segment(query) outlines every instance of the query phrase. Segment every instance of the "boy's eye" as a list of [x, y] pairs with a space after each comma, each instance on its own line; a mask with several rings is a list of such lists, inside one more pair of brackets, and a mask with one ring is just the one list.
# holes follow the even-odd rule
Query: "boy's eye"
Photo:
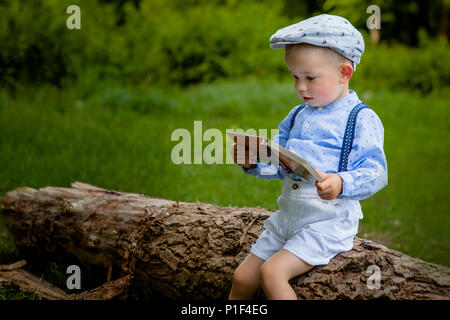
[[[309, 76], [306, 77], [308, 81], [309, 79], [310, 81], [315, 79], [316, 77]], [[298, 80], [299, 79], [296, 75], [292, 75], [294, 79]]]

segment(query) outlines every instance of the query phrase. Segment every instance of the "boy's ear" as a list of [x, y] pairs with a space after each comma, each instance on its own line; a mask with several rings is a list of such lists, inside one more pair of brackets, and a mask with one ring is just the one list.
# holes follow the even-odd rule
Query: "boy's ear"
[[349, 63], [342, 63], [340, 66], [340, 83], [344, 83], [349, 81], [353, 73], [353, 68], [351, 64]]

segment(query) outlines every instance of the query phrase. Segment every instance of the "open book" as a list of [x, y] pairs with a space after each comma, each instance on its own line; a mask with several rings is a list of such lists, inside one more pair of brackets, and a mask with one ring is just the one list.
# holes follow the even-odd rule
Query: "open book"
[[271, 140], [267, 138], [253, 135], [231, 132], [227, 132], [227, 135], [231, 137], [238, 145], [238, 159], [243, 159], [242, 155], [239, 155], [240, 150], [244, 151], [246, 147], [255, 155], [259, 155], [259, 158], [265, 158], [273, 164], [280, 164], [288, 173], [292, 172], [311, 182], [317, 181], [322, 182], [322, 179], [314, 169], [307, 161], [296, 154], [290, 151]]

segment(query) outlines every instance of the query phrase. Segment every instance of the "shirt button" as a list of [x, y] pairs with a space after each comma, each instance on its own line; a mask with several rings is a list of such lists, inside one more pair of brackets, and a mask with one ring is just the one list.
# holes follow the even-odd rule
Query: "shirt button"
[[294, 190], [298, 188], [299, 187], [297, 183], [294, 183], [292, 186], [292, 187]]

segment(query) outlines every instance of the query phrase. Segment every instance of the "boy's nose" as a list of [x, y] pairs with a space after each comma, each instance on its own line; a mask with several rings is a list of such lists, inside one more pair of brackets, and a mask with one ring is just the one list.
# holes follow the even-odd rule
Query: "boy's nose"
[[306, 89], [306, 85], [304, 81], [297, 80], [296, 87], [297, 91], [306, 91], [307, 87]]

